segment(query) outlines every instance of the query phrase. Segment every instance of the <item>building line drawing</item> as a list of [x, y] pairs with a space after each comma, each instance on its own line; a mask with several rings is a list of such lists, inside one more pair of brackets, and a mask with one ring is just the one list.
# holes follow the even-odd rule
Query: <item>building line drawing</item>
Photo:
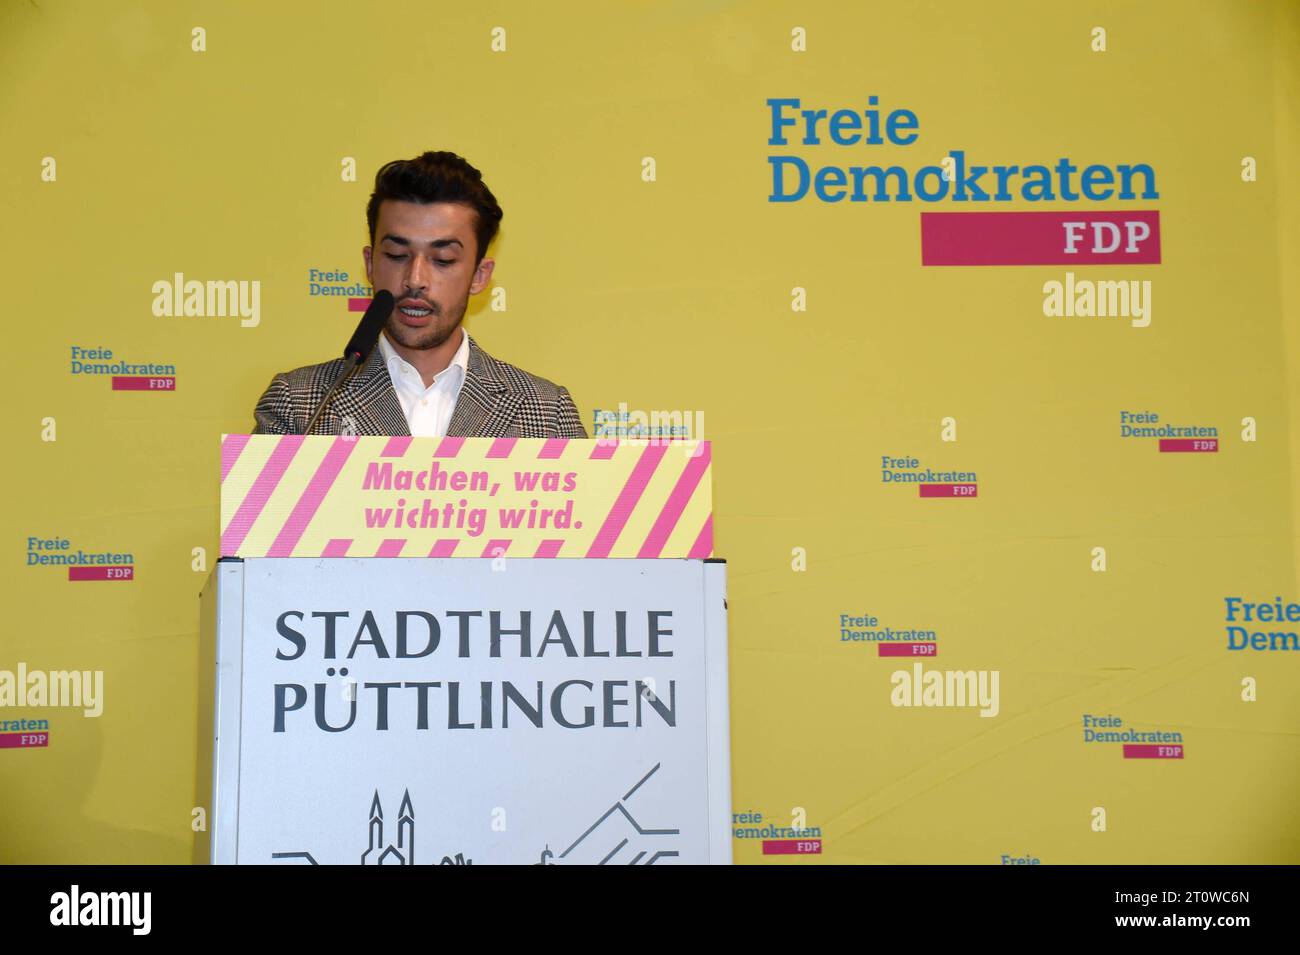
[[[646, 782], [660, 769], [662, 763], [657, 763], [616, 802], [597, 819], [567, 848], [559, 854], [558, 859], [564, 859], [608, 819], [616, 813], [620, 813], [640, 836], [671, 836], [680, 835], [680, 830], [675, 828], [647, 828], [642, 826], [624, 804]], [[625, 837], [598, 863], [602, 865], [609, 863], [628, 843], [629, 838]], [[661, 858], [675, 857], [680, 854], [674, 850], [658, 850], [644, 864], [653, 864]], [[642, 849], [629, 864], [636, 864], [647, 852]], [[548, 850], [542, 856], [550, 855]]]
[[385, 845], [383, 834], [384, 816], [377, 789], [372, 800], [368, 829], [369, 837], [369, 847], [362, 853], [360, 861], [362, 865], [383, 865], [388, 864], [415, 865], [415, 832], [414, 812], [408, 789], [405, 793], [399, 809], [397, 832], [397, 842]]
[[[367, 828], [368, 836], [368, 847], [360, 854], [360, 865], [415, 865], [415, 813], [408, 788], [404, 793], [398, 812], [396, 842], [386, 842], [384, 835], [384, 815], [379, 793], [376, 789], [371, 803]], [[309, 851], [270, 853], [273, 861], [300, 861], [313, 865], [320, 864]], [[447, 858], [448, 862], [457, 861]], [[464, 858], [458, 854], [458, 859]]]

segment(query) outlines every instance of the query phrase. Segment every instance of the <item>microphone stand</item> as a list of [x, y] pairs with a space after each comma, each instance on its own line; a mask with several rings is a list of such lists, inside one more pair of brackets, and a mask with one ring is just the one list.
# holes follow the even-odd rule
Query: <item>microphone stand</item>
[[340, 386], [360, 363], [361, 352], [355, 351], [348, 355], [343, 368], [320, 403], [304, 430], [303, 435], [309, 435], [317, 421]]

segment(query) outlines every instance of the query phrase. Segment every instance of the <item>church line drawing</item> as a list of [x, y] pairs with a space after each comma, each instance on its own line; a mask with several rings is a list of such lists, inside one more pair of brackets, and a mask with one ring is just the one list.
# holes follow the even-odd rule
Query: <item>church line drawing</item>
[[372, 801], [368, 828], [369, 844], [361, 856], [361, 865], [415, 865], [415, 827], [414, 812], [408, 789], [404, 793], [398, 814], [396, 843], [384, 843], [384, 817], [378, 790], [376, 790]]

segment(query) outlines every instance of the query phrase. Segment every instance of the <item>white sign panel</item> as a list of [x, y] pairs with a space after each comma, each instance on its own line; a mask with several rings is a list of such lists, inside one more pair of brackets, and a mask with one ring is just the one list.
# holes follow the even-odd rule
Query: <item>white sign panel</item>
[[689, 560], [289, 559], [226, 561], [219, 567], [214, 861], [267, 864], [644, 864], [730, 862], [728, 749], [724, 564]]

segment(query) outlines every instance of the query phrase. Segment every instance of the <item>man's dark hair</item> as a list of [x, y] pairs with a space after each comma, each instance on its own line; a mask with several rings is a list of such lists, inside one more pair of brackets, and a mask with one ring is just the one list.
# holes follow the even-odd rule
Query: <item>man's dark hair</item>
[[428, 204], [441, 202], [460, 203], [476, 210], [476, 265], [483, 259], [489, 244], [496, 235], [503, 212], [495, 197], [483, 181], [481, 173], [460, 156], [448, 151], [431, 151], [409, 160], [396, 160], [383, 165], [376, 174], [375, 186], [368, 203], [367, 215], [370, 238], [373, 246], [379, 208], [382, 201], [391, 200]]

